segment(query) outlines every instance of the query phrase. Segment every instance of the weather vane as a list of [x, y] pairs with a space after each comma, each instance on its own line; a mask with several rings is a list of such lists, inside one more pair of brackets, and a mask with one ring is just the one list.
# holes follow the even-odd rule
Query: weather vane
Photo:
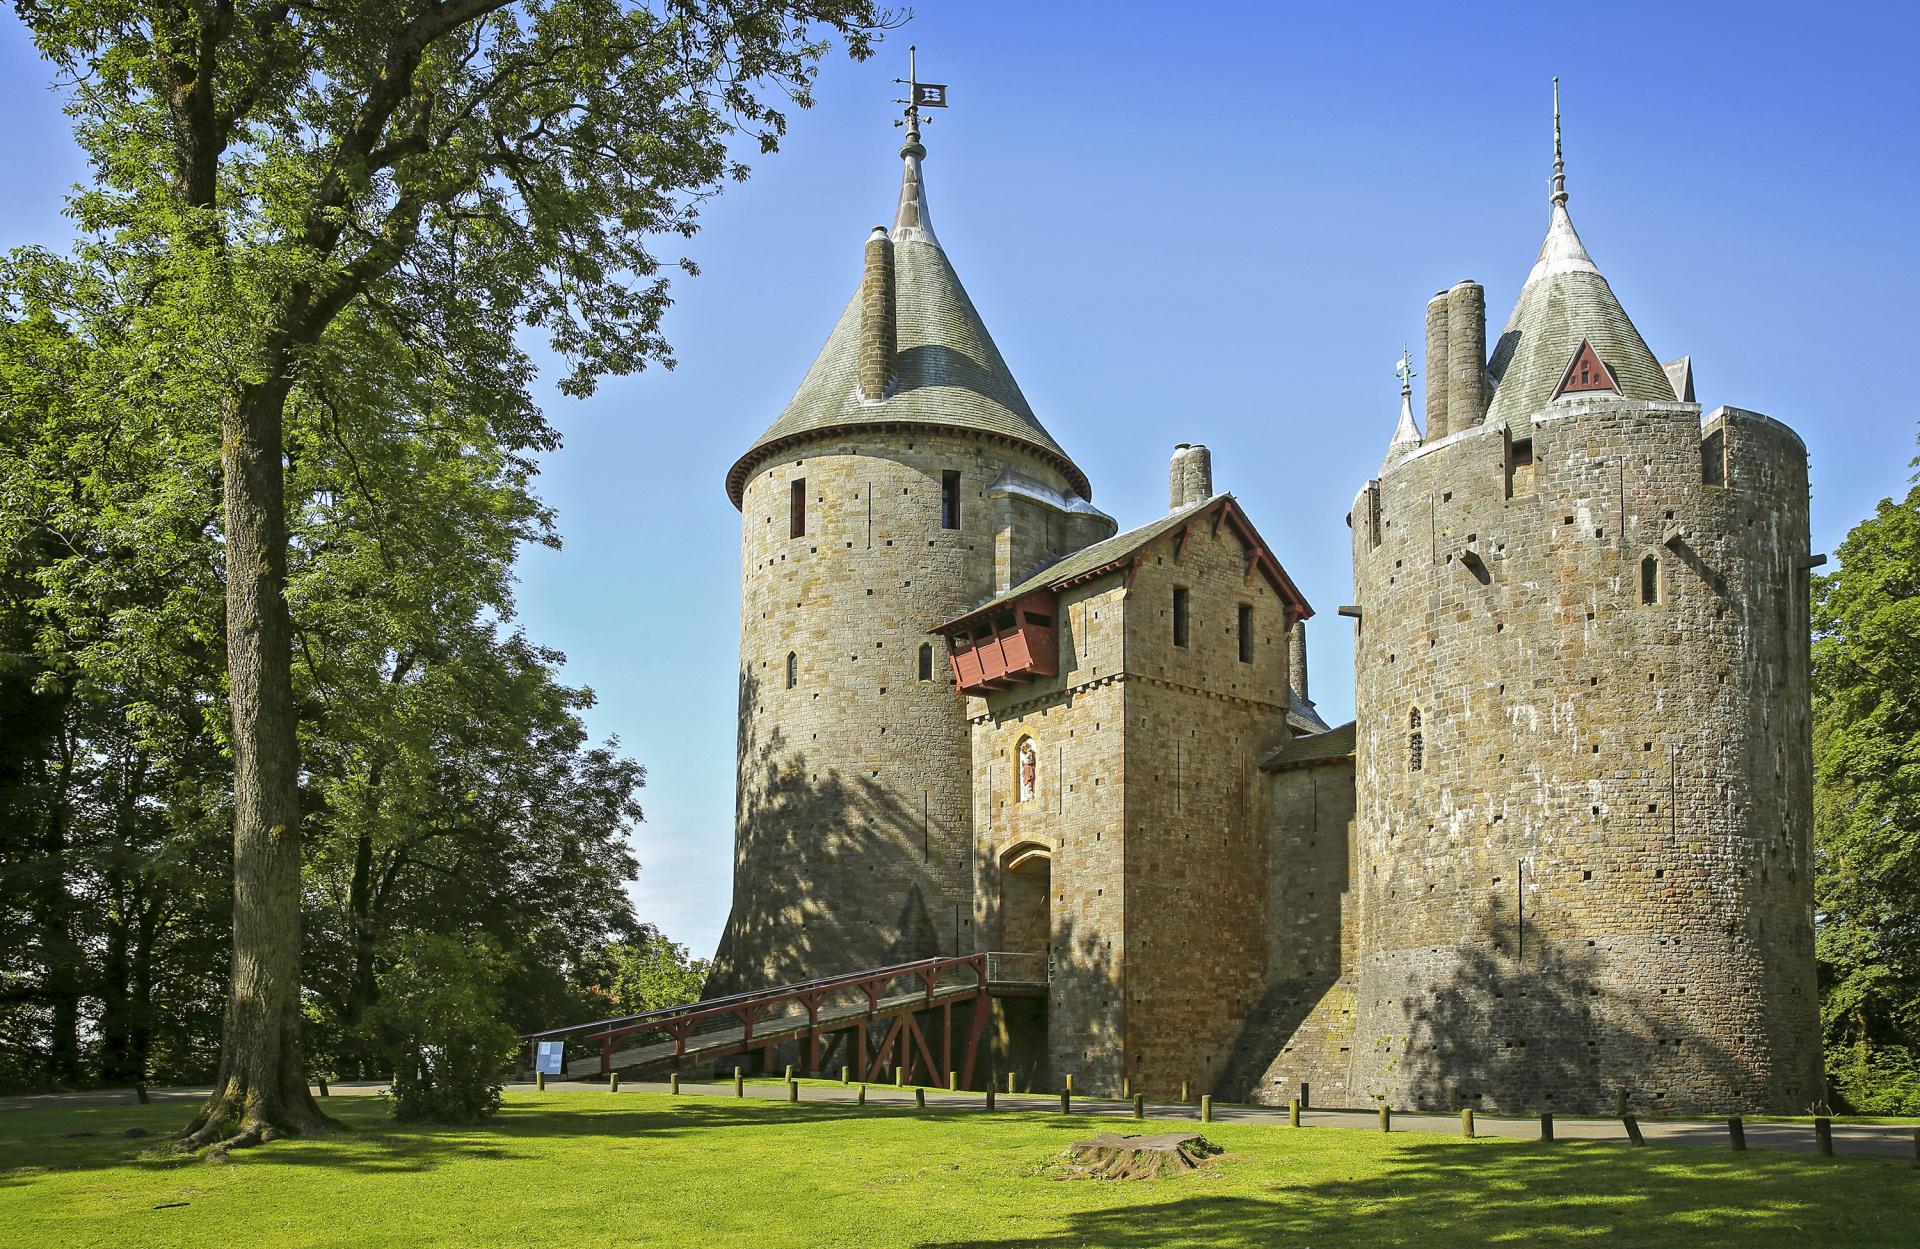
[[1416, 375], [1413, 365], [1413, 360], [1408, 347], [1404, 342], [1402, 355], [1396, 364], [1396, 375], [1401, 383], [1403, 390], [1410, 390], [1411, 380]]
[[905, 79], [895, 78], [894, 83], [908, 86], [908, 97], [896, 98], [893, 102], [907, 105], [905, 117], [894, 121], [895, 126], [906, 126], [908, 143], [918, 143], [921, 119], [919, 110], [924, 107], [948, 107], [947, 84], [922, 83], [917, 80], [917, 45], [909, 45], [909, 76]]

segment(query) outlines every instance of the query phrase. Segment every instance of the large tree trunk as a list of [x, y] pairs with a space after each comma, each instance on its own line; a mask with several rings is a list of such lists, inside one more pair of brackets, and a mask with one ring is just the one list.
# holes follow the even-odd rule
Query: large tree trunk
[[226, 528], [226, 624], [235, 776], [232, 961], [220, 1067], [215, 1089], [181, 1139], [189, 1148], [214, 1143], [233, 1148], [322, 1128], [329, 1123], [309, 1093], [299, 1047], [301, 925], [301, 868], [296, 722], [292, 688], [290, 622], [285, 598], [287, 537], [284, 503], [283, 412], [290, 385], [282, 352], [264, 383], [242, 386], [223, 412], [222, 459]]

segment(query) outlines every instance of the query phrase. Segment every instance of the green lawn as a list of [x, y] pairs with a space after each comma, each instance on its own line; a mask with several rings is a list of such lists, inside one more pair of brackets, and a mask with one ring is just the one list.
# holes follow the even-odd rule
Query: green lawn
[[1907, 1162], [1578, 1143], [1540, 1144], [1419, 1134], [1214, 1123], [1205, 1132], [1228, 1150], [1211, 1172], [1138, 1183], [1057, 1180], [1053, 1164], [1068, 1142], [1125, 1124], [1046, 1115], [868, 1109], [595, 1091], [513, 1095], [496, 1123], [482, 1129], [397, 1129], [374, 1098], [334, 1099], [329, 1106], [352, 1131], [237, 1153], [225, 1164], [175, 1156], [152, 1140], [117, 1135], [131, 1126], [166, 1132], [186, 1117], [178, 1104], [0, 1112], [0, 1247], [249, 1246], [553, 1246], [559, 1249], [635, 1249], [644, 1245], [934, 1247], [1045, 1246], [1622, 1245], [1912, 1246], [1920, 1207], [1920, 1172]]

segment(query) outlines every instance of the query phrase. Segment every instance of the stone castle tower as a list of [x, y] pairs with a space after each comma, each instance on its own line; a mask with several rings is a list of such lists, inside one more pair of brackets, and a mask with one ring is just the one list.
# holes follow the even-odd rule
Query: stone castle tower
[[1428, 310], [1426, 438], [1406, 407], [1380, 476], [1360, 492], [1350, 517], [1358, 620], [1353, 871], [1352, 1052], [1346, 1101], [1514, 1109], [1603, 1109], [1624, 1086], [1643, 1108], [1681, 1111], [1802, 1110], [1822, 1094], [1811, 920], [1807, 462], [1802, 440], [1769, 417], [1724, 406], [1702, 419], [1688, 359], [1658, 363], [1587, 252], [1569, 219], [1556, 122], [1556, 160], [1548, 235], [1489, 358], [1481, 288], [1467, 281], [1435, 297]]
[[933, 232], [920, 170], [925, 151], [910, 114], [900, 197], [892, 228], [876, 227], [866, 244], [861, 284], [786, 409], [731, 467], [726, 489], [742, 515], [742, 604], [734, 897], [708, 992], [749, 988], [974, 949], [970, 734], [936, 625], [1007, 584], [1014, 571], [1112, 534], [1114, 522], [1091, 506], [1088, 479], [1035, 418]]

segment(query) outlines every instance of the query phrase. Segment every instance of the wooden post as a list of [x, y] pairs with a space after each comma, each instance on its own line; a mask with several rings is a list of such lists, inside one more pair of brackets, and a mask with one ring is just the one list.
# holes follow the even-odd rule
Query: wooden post
[[1136, 1119], [1144, 1119], [1144, 1095], [1135, 1093], [1132, 1097], [1133, 1117]]
[[1633, 1145], [1641, 1145], [1645, 1143], [1636, 1117], [1631, 1114], [1622, 1116], [1623, 1125]]
[[1213, 1118], [1212, 1098], [1210, 1094], [1203, 1094], [1200, 1100], [1201, 1122], [1211, 1122]]
[[1290, 1099], [1289, 1108], [1289, 1123], [1291, 1127], [1297, 1128], [1301, 1125], [1300, 1114], [1301, 1109], [1299, 1100], [1297, 1096]]
[[1832, 1157], [1834, 1152], [1831, 1131], [1831, 1119], [1823, 1116], [1815, 1118], [1814, 1125], [1817, 1145], [1820, 1156], [1827, 1157]]
[[925, 1088], [916, 1086], [914, 1090], [915, 1096], [915, 1104], [918, 1109], [925, 1109], [926, 1105]]
[[1746, 1141], [1742, 1116], [1735, 1115], [1727, 1119], [1731, 1148], [1736, 1151], [1746, 1151]]
[[1121, 1096], [1123, 1100], [1130, 1099], [1132, 1095], [1130, 1081], [1130, 1077], [1123, 1075], [1121, 1089]]
[[1544, 1142], [1550, 1142], [1554, 1141], [1553, 1115], [1551, 1111], [1543, 1111], [1540, 1116], [1540, 1140]]
[[1061, 1113], [1066, 1114], [1071, 1113], [1071, 1095], [1070, 1091], [1064, 1090], [1059, 1094]]
[[798, 1099], [799, 1087], [798, 1082], [790, 1078], [786, 1082], [789, 1103], [797, 1103]]
[[1009, 1071], [1006, 1078], [1007, 1092], [1010, 1096], [1016, 1092], [1015, 1083], [1015, 1072]]
[[859, 1086], [857, 1095], [856, 1104], [863, 1107], [866, 1103], [867, 1087], [864, 1083]]
[[790, 1063], [785, 1065], [784, 1079], [790, 1082], [794, 1079], [794, 1065]]
[[737, 1098], [744, 1096], [744, 1087], [743, 1068], [736, 1066], [733, 1077], [734, 1089]]
[[608, 1081], [608, 1091], [616, 1094], [619, 1090], [619, 1073], [616, 1071], [609, 1074]]
[[901, 1088], [905, 1087], [905, 1068], [901, 1065], [896, 1065], [894, 1069], [895, 1086]]
[[954, 1092], [958, 1090], [958, 1072], [949, 1069], [947, 1087], [949, 1092]]
[[995, 1102], [996, 1092], [993, 1082], [989, 1080], [986, 1087], [985, 1094], [985, 1110], [992, 1111], [995, 1109], [996, 1101]]
[[[680, 1076], [677, 1070], [670, 1073], [669, 1083], [670, 1087], [670, 1094], [677, 1095], [680, 1093]], [[615, 1078], [615, 1087], [617, 1091], [617, 1075]]]
[[850, 1067], [843, 1065], [841, 1072], [841, 1083], [845, 1086], [850, 1083]]
[[536, 1089], [539, 1091], [545, 1091], [545, 1072], [536, 1072]]
[[1184, 1103], [1190, 1100], [1189, 1089], [1189, 1081], [1183, 1080], [1180, 1086], [1180, 1093], [1179, 1098], [1180, 1102]]
[[1628, 1091], [1623, 1087], [1616, 1091], [1616, 1116], [1625, 1119], [1628, 1114]]
[[1460, 1111], [1462, 1130], [1463, 1136], [1470, 1139], [1475, 1138], [1474, 1111], [1469, 1107]]
[[1070, 1072], [1065, 1075], [1065, 1091], [1070, 1095], [1073, 1091], [1073, 1076]]
[[1378, 1105], [1378, 1118], [1380, 1130], [1384, 1133], [1391, 1131], [1391, 1111], [1388, 1104], [1383, 1101]]

